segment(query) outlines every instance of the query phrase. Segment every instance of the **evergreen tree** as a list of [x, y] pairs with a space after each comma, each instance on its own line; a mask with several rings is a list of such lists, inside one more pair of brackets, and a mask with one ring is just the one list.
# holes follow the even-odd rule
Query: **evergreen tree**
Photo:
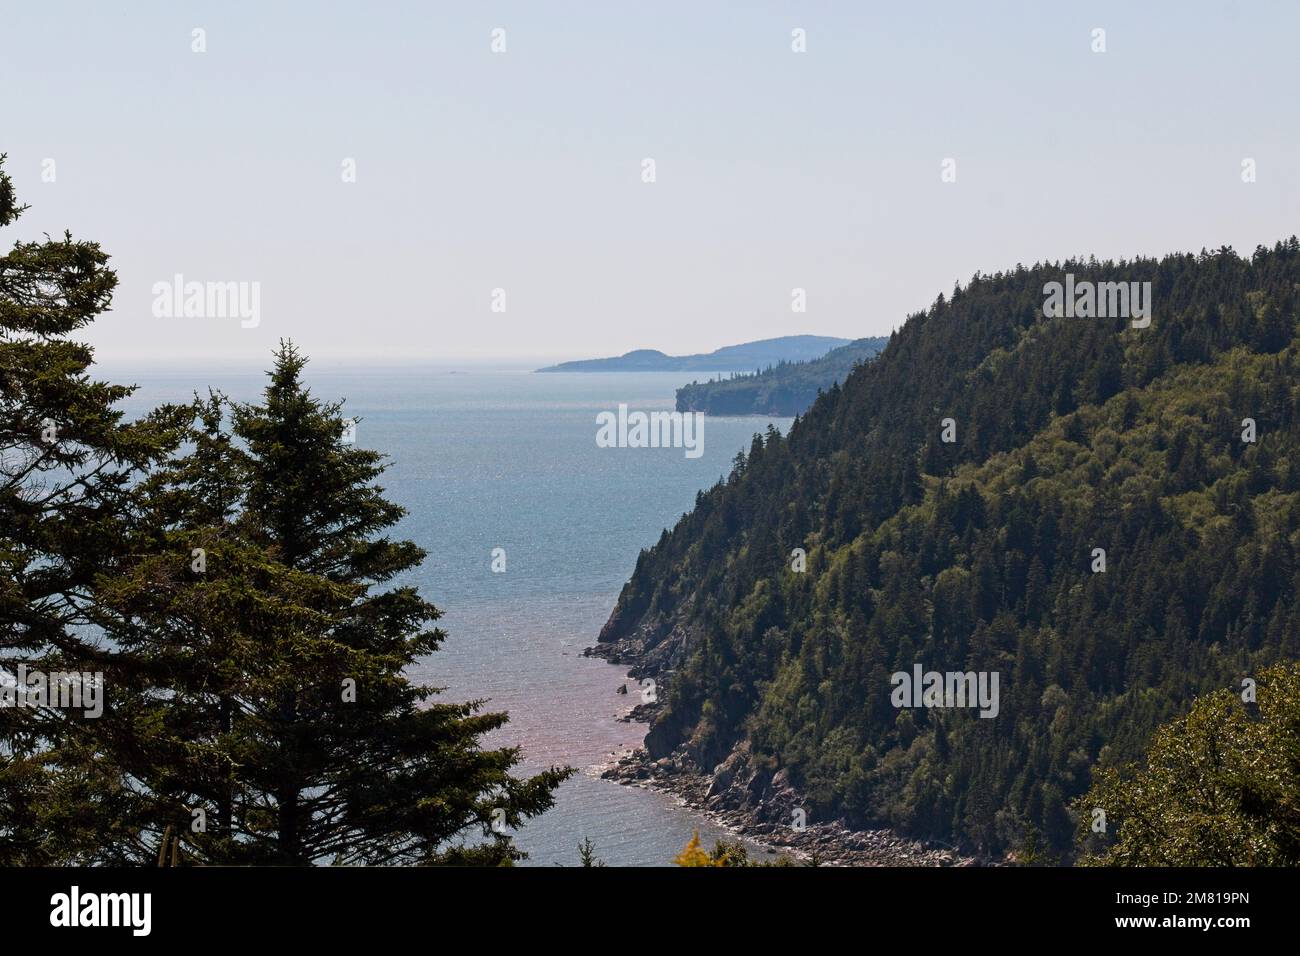
[[[98, 244], [64, 239], [17, 243], [0, 261], [0, 681], [15, 705], [0, 707], [0, 864], [127, 863], [508, 863], [519, 857], [506, 831], [550, 807], [566, 768], [515, 778], [518, 748], [485, 749], [480, 738], [506, 723], [506, 714], [482, 712], [481, 702], [445, 703], [404, 676], [405, 669], [440, 645], [439, 612], [411, 587], [391, 584], [423, 560], [422, 550], [385, 534], [403, 513], [373, 484], [385, 467], [379, 455], [344, 445], [340, 405], [318, 403], [299, 382], [303, 360], [288, 345], [279, 352], [265, 406], [241, 405], [228, 421], [226, 401], [217, 393], [128, 422], [115, 406], [133, 390], [91, 379], [92, 350], [71, 338], [109, 305], [116, 280]], [[50, 676], [63, 671], [101, 673], [102, 715], [12, 687], [23, 666]], [[10, 226], [22, 212], [0, 159], [0, 227]]]
[[584, 838], [583, 842], [578, 845], [579, 861], [581, 866], [585, 868], [599, 868], [607, 865], [596, 854], [595, 846], [589, 838]]
[[[61, 672], [102, 673], [99, 692], [109, 695], [108, 713], [119, 703], [117, 674], [124, 661], [115, 648], [89, 627], [93, 582], [123, 559], [137, 513], [139, 477], [174, 445], [178, 420], [168, 408], [129, 424], [115, 406], [133, 390], [91, 379], [92, 349], [72, 338], [109, 306], [117, 279], [98, 243], [75, 240], [66, 232], [62, 239], [17, 242], [0, 260], [0, 682], [13, 686], [20, 667], [49, 676]], [[0, 707], [0, 863], [59, 863], [86, 847], [102, 844], [124, 818], [113, 810], [130, 797], [95, 760], [111, 721], [15, 692], [14, 706]], [[22, 213], [0, 155], [0, 228], [11, 226]], [[57, 832], [43, 825], [49, 818], [63, 821]]]
[[[284, 566], [264, 547], [243, 538], [239, 519], [248, 464], [225, 427], [224, 398], [214, 394], [193, 403], [185, 453], [158, 468], [145, 483], [146, 517], [135, 543], [136, 559], [99, 580], [94, 611], [96, 622], [135, 665], [120, 677], [134, 693], [130, 707], [118, 708], [109, 758], [119, 774], [133, 781], [137, 825], [125, 837], [99, 848], [94, 860], [119, 864], [147, 862], [165, 851], [170, 832], [172, 853], [182, 862], [250, 863], [277, 859], [273, 812], [250, 774], [268, 755], [257, 729], [297, 671], [310, 681], [339, 662], [328, 646], [312, 638], [331, 627], [330, 609], [350, 600], [351, 591], [324, 578]], [[316, 658], [304, 665], [297, 656], [313, 650]]]
[[[104, 587], [104, 603], [117, 616], [110, 629], [139, 655], [148, 676], [165, 675], [174, 692], [137, 721], [166, 728], [151, 738], [137, 734], [131, 773], [148, 782], [159, 807], [152, 840], [174, 825], [193, 859], [245, 863], [504, 863], [519, 858], [506, 831], [552, 806], [554, 790], [570, 771], [555, 768], [522, 780], [510, 774], [520, 757], [517, 748], [483, 749], [478, 738], [506, 723], [506, 714], [481, 712], [480, 702], [453, 704], [434, 700], [438, 690], [410, 683], [402, 671], [439, 647], [445, 633], [430, 626], [441, 613], [411, 586], [391, 584], [422, 561], [423, 550], [385, 535], [404, 513], [374, 483], [385, 467], [380, 454], [346, 444], [341, 404], [316, 401], [300, 380], [305, 360], [288, 344], [279, 349], [264, 403], [235, 405], [229, 435], [222, 428], [219, 398], [196, 403], [192, 452], [162, 472], [150, 491], [158, 519], [158, 544], [130, 575]], [[185, 567], [198, 547], [206, 554], [202, 572]], [[212, 825], [195, 833], [195, 813]]]

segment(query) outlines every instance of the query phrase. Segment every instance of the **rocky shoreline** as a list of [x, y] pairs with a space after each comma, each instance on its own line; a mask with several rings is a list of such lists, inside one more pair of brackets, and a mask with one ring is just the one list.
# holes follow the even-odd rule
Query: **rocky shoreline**
[[[642, 747], [622, 757], [601, 773], [600, 777], [673, 795], [715, 822], [763, 848], [793, 857], [796, 861], [835, 866], [977, 866], [980, 862], [953, 849], [906, 839], [888, 830], [854, 830], [841, 821], [813, 822], [802, 819], [801, 798], [789, 783], [786, 771], [768, 772], [751, 758], [747, 742], [738, 745], [724, 763], [710, 771], [696, 766], [684, 747], [656, 760]], [[647, 724], [655, 708], [653, 703], [634, 706], [622, 719]]]

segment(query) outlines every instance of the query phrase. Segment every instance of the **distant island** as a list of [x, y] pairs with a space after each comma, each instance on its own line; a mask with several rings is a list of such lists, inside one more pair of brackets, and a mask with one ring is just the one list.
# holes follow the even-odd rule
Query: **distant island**
[[811, 335], [792, 335], [719, 348], [711, 353], [682, 356], [671, 356], [654, 349], [638, 349], [617, 357], [572, 361], [539, 369], [538, 372], [621, 372], [654, 371], [753, 372], [782, 363], [803, 362], [820, 358], [832, 350], [851, 344], [851, 339]]
[[678, 411], [699, 411], [715, 415], [752, 415], [793, 416], [801, 414], [810, 407], [820, 391], [828, 390], [834, 383], [844, 381], [856, 364], [874, 358], [888, 343], [888, 337], [873, 337], [855, 340], [832, 350], [820, 357], [805, 361], [785, 361], [761, 371], [703, 382], [694, 382], [676, 390], [676, 407]]

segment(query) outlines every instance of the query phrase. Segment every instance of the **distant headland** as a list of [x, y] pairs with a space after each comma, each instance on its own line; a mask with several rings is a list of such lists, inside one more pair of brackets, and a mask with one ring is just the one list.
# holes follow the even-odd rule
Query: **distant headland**
[[571, 361], [539, 369], [538, 372], [613, 372], [670, 371], [751, 372], [785, 362], [801, 362], [819, 358], [832, 350], [848, 344], [851, 340], [842, 338], [812, 335], [793, 335], [762, 340], [720, 348], [710, 353], [681, 356], [672, 356], [654, 349], [638, 349], [616, 357]]

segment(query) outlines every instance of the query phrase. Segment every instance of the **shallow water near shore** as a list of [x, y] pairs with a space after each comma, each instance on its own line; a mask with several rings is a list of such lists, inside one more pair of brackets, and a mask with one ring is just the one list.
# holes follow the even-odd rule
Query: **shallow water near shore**
[[[381, 482], [389, 497], [409, 510], [396, 532], [429, 551], [423, 566], [406, 579], [445, 612], [439, 624], [449, 635], [444, 647], [412, 669], [413, 679], [445, 688], [445, 700], [486, 699], [488, 709], [509, 711], [511, 723], [486, 741], [523, 747], [523, 771], [564, 764], [580, 771], [559, 789], [555, 808], [525, 826], [515, 838], [531, 865], [576, 865], [578, 843], [588, 838], [608, 865], [668, 865], [697, 829], [706, 845], [729, 833], [671, 796], [598, 778], [599, 768], [640, 743], [645, 727], [617, 719], [639, 700], [638, 688], [617, 666], [582, 656], [602, 627], [642, 548], [648, 547], [694, 503], [695, 495], [729, 472], [734, 456], [771, 423], [784, 431], [791, 420], [752, 417], [706, 418], [702, 456], [689, 459], [681, 448], [599, 448], [596, 416], [625, 404], [637, 411], [672, 411], [676, 387], [709, 376], [703, 373], [531, 373], [526, 370], [412, 365], [355, 369], [323, 362], [309, 365], [305, 377], [318, 398], [347, 400], [344, 413], [358, 418], [356, 443], [388, 454], [393, 462]], [[261, 369], [227, 365], [172, 367], [104, 363], [100, 377], [141, 385], [124, 407], [131, 413], [217, 386], [236, 400], [255, 400], [266, 382]], [[505, 572], [493, 573], [493, 550], [504, 549]]]

